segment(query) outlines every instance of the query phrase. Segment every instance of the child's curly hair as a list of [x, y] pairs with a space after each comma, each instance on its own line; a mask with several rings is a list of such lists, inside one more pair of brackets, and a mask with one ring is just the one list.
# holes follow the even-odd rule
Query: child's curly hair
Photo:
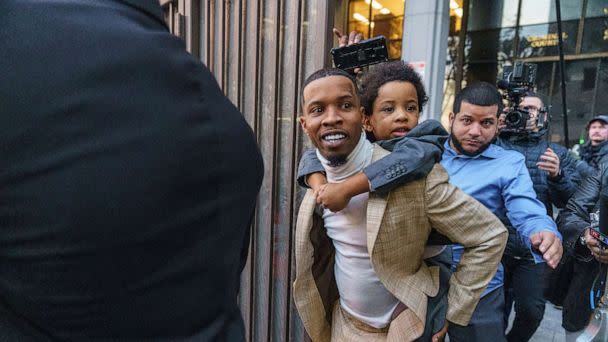
[[410, 66], [401, 60], [379, 64], [371, 68], [363, 77], [360, 84], [361, 94], [361, 104], [364, 108], [366, 117], [372, 115], [373, 111], [373, 104], [378, 95], [378, 89], [388, 82], [397, 81], [410, 82], [415, 88], [417, 93], [418, 107], [421, 112], [428, 99], [420, 75]]

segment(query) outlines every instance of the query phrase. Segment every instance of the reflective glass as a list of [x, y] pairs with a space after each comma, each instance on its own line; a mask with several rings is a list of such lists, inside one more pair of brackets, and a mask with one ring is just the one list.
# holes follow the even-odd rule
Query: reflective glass
[[[520, 26], [554, 22], [557, 20], [555, 4], [555, 0], [522, 0], [520, 19]], [[581, 15], [582, 5], [582, 0], [560, 0], [561, 14], [561, 20], [564, 21], [576, 19], [579, 19]]]
[[586, 18], [584, 24], [584, 28], [582, 42], [582, 53], [601, 52], [608, 51], [608, 17], [597, 17], [595, 18]]
[[[592, 106], [594, 99], [594, 86], [596, 78], [597, 59], [588, 60], [570, 61], [566, 62], [566, 92], [568, 108], [568, 116], [569, 136], [571, 143], [576, 142], [589, 119], [593, 117]], [[557, 65], [554, 80], [554, 90], [549, 102], [552, 106], [550, 112], [551, 115], [552, 133], [561, 135], [563, 140], [563, 121], [561, 81], [561, 74]]]
[[497, 62], [490, 62], [486, 63], [471, 63], [466, 66], [464, 78], [466, 80], [467, 84], [471, 84], [475, 82], [482, 81], [488, 82], [492, 84], [496, 84], [497, 66]]
[[469, 11], [468, 30], [471, 31], [490, 29], [504, 27], [512, 27], [516, 26], [517, 16], [518, 0], [470, 0]]
[[[553, 56], [558, 54], [558, 46], [557, 23], [545, 24], [525, 26], [520, 27], [519, 38], [518, 56], [521, 58], [541, 56]], [[562, 33], [564, 48], [564, 54], [571, 54], [575, 52], [578, 26], [578, 20], [573, 20], [562, 23]]]
[[585, 16], [588, 18], [593, 17], [597, 17], [608, 16], [608, 1], [604, 0], [588, 0], [587, 5], [586, 12]]
[[608, 62], [608, 58], [602, 58], [600, 65], [599, 79], [597, 83], [597, 95], [595, 100], [594, 113], [596, 115], [604, 114], [608, 115]]
[[513, 56], [513, 42], [515, 35], [515, 28], [504, 28], [506, 29], [483, 31], [471, 32], [467, 34], [467, 40], [465, 43], [465, 56], [467, 61], [484, 61], [488, 60], [497, 61], [503, 61], [508, 59]]
[[359, 31], [367, 38], [382, 35], [386, 37], [388, 42], [389, 56], [392, 60], [401, 58], [401, 49], [403, 33], [404, 1], [400, 0], [352, 0], [349, 2], [348, 23], [348, 31]]

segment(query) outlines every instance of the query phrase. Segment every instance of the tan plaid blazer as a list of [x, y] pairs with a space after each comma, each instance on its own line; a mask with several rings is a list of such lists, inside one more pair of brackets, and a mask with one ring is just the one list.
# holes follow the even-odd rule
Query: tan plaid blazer
[[[438, 268], [427, 267], [422, 258], [428, 236], [432, 227], [455, 242], [462, 244], [465, 248], [458, 270], [451, 276], [448, 297], [448, 321], [462, 325], [467, 325], [483, 291], [497, 270], [507, 239], [507, 231], [501, 222], [484, 206], [448, 182], [448, 176], [444, 168], [437, 163], [426, 178], [408, 183], [387, 194], [370, 193], [367, 210], [367, 242], [373, 267], [379, 279], [392, 294], [412, 310], [418, 320], [417, 324], [397, 317], [391, 324], [390, 330], [401, 330], [401, 340], [413, 340], [422, 334], [424, 328], [428, 296], [435, 296], [439, 285]], [[329, 341], [331, 335], [332, 309], [339, 296], [334, 276], [334, 261], [335, 249], [325, 230], [323, 220], [315, 211], [316, 200], [310, 189], [302, 201], [297, 219], [295, 245], [296, 261], [296, 277], [293, 286], [295, 304], [307, 332], [313, 341]], [[373, 160], [377, 160], [389, 153], [375, 144]], [[407, 321], [409, 326], [394, 326]]]

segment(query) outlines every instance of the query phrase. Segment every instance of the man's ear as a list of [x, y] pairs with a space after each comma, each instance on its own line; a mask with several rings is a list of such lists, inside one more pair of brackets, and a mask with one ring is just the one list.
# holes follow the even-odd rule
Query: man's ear
[[454, 112], [450, 112], [449, 115], [449, 122], [451, 128], [455, 119], [456, 114]]
[[299, 122], [302, 128], [306, 135], [309, 135], [306, 124], [306, 120], [303, 115], [302, 115], [298, 117]]
[[364, 130], [368, 132], [373, 132], [373, 127], [371, 123], [370, 116], [364, 115], [366, 114], [365, 111], [364, 107], [361, 107], [360, 110], [362, 114], [362, 121]]
[[373, 132], [373, 126], [371, 123], [370, 117], [366, 116], [364, 116], [363, 119], [363, 128], [368, 132]]

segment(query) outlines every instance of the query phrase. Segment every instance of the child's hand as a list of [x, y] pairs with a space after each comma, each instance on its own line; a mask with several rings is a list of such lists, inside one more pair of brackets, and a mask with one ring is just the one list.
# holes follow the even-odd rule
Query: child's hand
[[327, 182], [325, 175], [319, 172], [315, 172], [307, 176], [306, 181], [306, 182], [314, 192], [314, 193], [316, 197], [322, 185], [326, 184]]
[[442, 329], [432, 336], [432, 342], [439, 342], [443, 341], [447, 333], [448, 329], [448, 323], [447, 319], [444, 326]]
[[317, 194], [317, 203], [323, 207], [333, 212], [337, 212], [345, 208], [348, 204], [351, 198], [351, 197], [344, 188], [344, 183], [328, 183], [321, 186]]

